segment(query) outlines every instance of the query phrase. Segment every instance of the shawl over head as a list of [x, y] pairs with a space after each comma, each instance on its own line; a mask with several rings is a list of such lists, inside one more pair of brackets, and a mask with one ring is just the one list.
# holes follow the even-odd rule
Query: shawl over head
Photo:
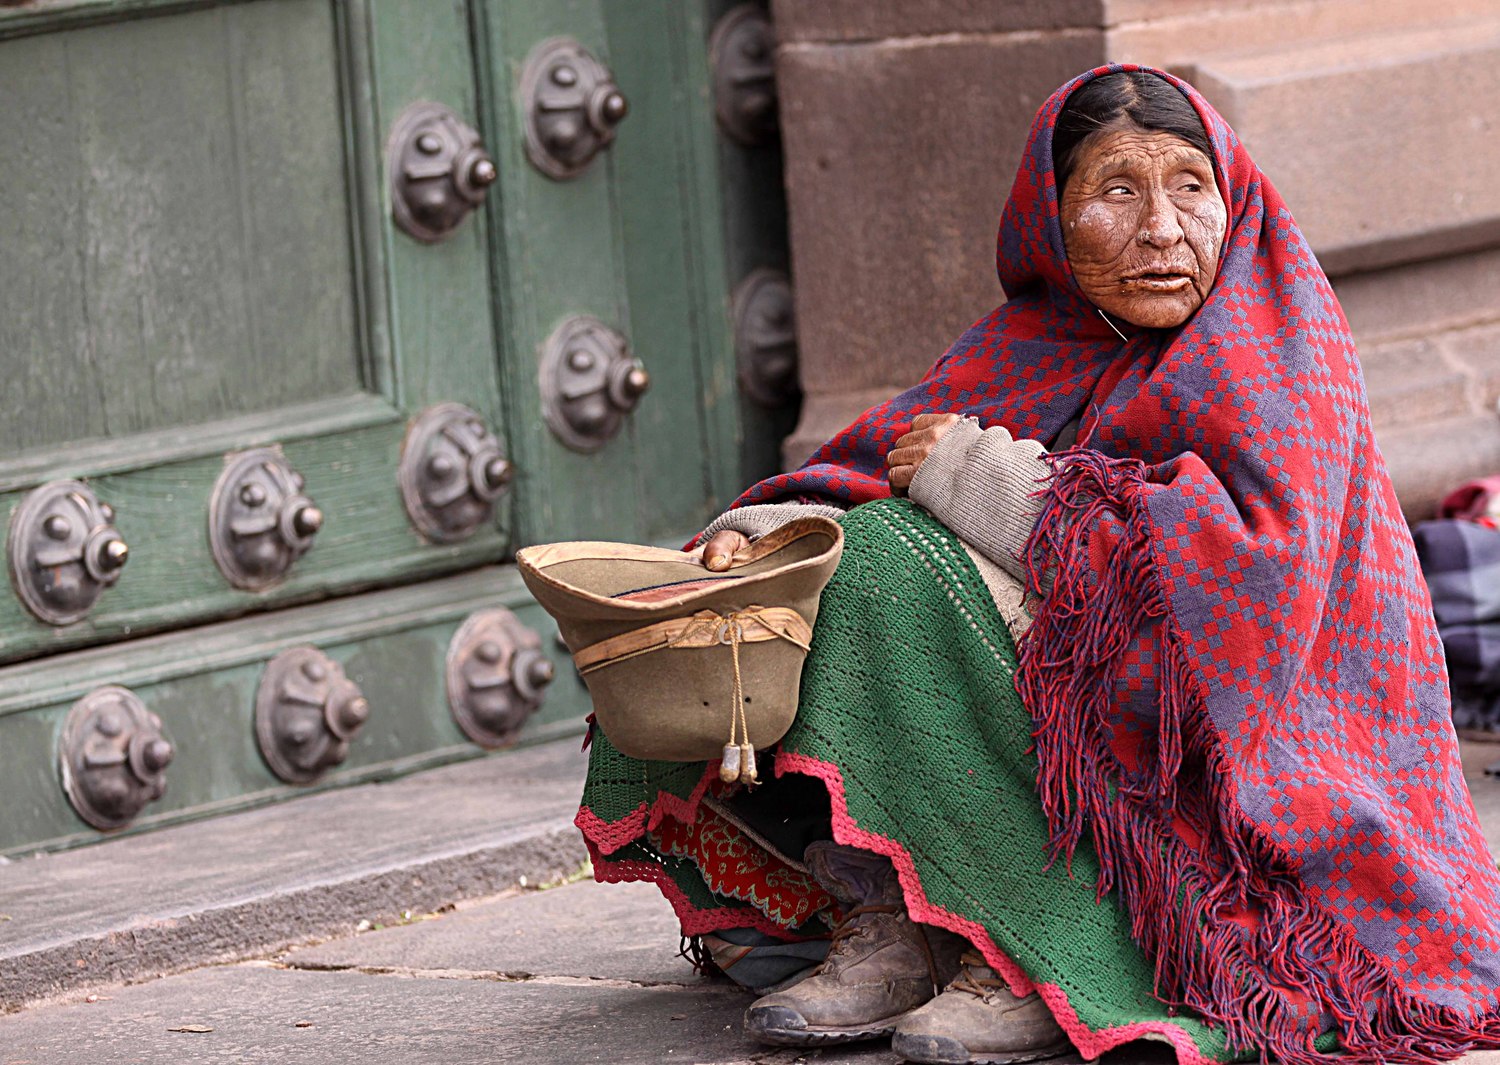
[[811, 495], [858, 503], [887, 495], [883, 457], [918, 412], [955, 410], [1049, 444], [1074, 417], [1083, 418], [1079, 445], [1055, 455], [1027, 564], [1054, 579], [1022, 648], [1018, 688], [1035, 722], [1040, 793], [1057, 855], [1067, 856], [1087, 832], [1102, 864], [1100, 891], [1115, 889], [1156, 969], [1159, 995], [1226, 1026], [1232, 1042], [1288, 1062], [1318, 1060], [1313, 1038], [1331, 1022], [1349, 1061], [1416, 1062], [1448, 1057], [1500, 1038], [1500, 885], [1461, 774], [1440, 644], [1413, 547], [1373, 433], [1351, 331], [1326, 278], [1281, 198], [1219, 115], [1191, 86], [1155, 70], [1189, 99], [1208, 129], [1229, 221], [1217, 276], [1203, 306], [1180, 330], [1127, 329], [1126, 343], [1084, 298], [1066, 261], [1053, 171], [1052, 128], [1069, 94], [1087, 80], [1135, 65], [1091, 70], [1058, 90], [1039, 110], [1000, 225], [997, 266], [1009, 301], [969, 328], [917, 386], [865, 414], [798, 470], [755, 485], [739, 504]]

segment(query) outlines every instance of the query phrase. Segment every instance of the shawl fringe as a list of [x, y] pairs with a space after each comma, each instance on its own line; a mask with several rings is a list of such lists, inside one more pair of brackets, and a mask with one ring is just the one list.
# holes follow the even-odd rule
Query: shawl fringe
[[[1153, 551], [1147, 499], [1152, 489], [1144, 463], [1079, 449], [1050, 456], [1053, 474], [1041, 491], [1044, 505], [1024, 554], [1033, 596], [1050, 575], [1051, 589], [1035, 603], [1035, 621], [1021, 643], [1017, 689], [1034, 720], [1039, 794], [1051, 831], [1049, 859], [1068, 861], [1087, 830], [1099, 861], [1098, 896], [1117, 890], [1137, 941], [1154, 961], [1157, 996], [1223, 1027], [1231, 1047], [1290, 1065], [1416, 1065], [1459, 1056], [1500, 1036], [1491, 1019], [1477, 1020], [1404, 993], [1386, 966], [1308, 895], [1295, 861], [1242, 814], [1235, 799], [1230, 760], [1211, 720], [1184, 638], [1175, 624]], [[1136, 767], [1126, 766], [1110, 747], [1110, 715], [1124, 676], [1125, 656], [1144, 635], [1154, 647], [1158, 736]], [[1119, 537], [1102, 563], [1089, 552], [1095, 530], [1118, 524]], [[1314, 1044], [1322, 1030], [1332, 1027], [1344, 1051], [1323, 1054]]]

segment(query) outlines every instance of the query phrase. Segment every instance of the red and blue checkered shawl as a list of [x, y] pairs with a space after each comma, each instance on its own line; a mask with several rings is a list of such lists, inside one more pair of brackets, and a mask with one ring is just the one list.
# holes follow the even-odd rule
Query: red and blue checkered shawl
[[959, 411], [1046, 443], [1081, 416], [1080, 444], [1057, 454], [1027, 558], [1032, 574], [1054, 574], [1020, 652], [1019, 691], [1034, 719], [1040, 798], [1050, 822], [1054, 855], [1067, 857], [1087, 832], [1102, 864], [1100, 892], [1115, 890], [1156, 970], [1159, 996], [1225, 1026], [1232, 1043], [1290, 1063], [1319, 1060], [1313, 1037], [1332, 1022], [1347, 1061], [1423, 1062], [1500, 1039], [1500, 886], [1460, 771], [1442, 653], [1412, 543], [1374, 437], [1355, 348], [1341, 308], [1288, 208], [1224, 121], [1191, 86], [1157, 71], [1190, 99], [1210, 134], [1229, 222], [1218, 274], [1203, 307], [1178, 331], [1127, 330], [1124, 342], [1082, 296], [1066, 261], [1050, 150], [1054, 122], [1069, 93], [1094, 76], [1139, 67], [1115, 64], [1086, 73], [1058, 90], [1040, 109], [999, 228], [998, 269], [1009, 301], [970, 328], [917, 386], [864, 414], [796, 471], [758, 483], [737, 504], [819, 495], [854, 504], [888, 495], [882, 457], [921, 411]]

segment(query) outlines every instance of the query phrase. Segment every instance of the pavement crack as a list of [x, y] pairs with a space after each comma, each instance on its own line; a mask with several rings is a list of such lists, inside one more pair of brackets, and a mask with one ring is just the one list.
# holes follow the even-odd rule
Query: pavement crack
[[479, 970], [448, 968], [435, 968], [320, 962], [281, 962], [270, 963], [272, 967], [287, 970], [326, 973], [352, 972], [372, 976], [387, 976], [411, 979], [442, 979], [562, 986], [613, 987], [617, 988], [721, 991], [738, 989], [669, 981], [641, 981], [609, 977], [538, 974], [525, 971]]

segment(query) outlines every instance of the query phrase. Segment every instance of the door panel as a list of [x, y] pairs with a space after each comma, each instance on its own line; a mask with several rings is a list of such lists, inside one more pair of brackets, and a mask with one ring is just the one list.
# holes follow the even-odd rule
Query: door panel
[[[523, 106], [518, 91], [522, 69], [532, 49], [547, 38], [571, 36], [606, 64], [603, 27], [596, 0], [566, 0], [545, 4], [515, 4], [499, 0], [482, 4], [484, 57], [480, 65], [492, 104], [486, 135], [511, 179], [502, 191], [494, 252], [505, 282], [498, 300], [507, 353], [503, 382], [519, 474], [516, 489], [522, 540], [609, 538], [627, 539], [639, 526], [640, 474], [634, 462], [633, 427], [628, 423], [604, 450], [582, 456], [555, 442], [543, 423], [538, 371], [542, 344], [568, 315], [589, 314], [623, 333], [625, 307], [619, 276], [619, 236], [612, 208], [608, 150], [581, 176], [560, 183], [543, 175], [526, 160]], [[660, 402], [657, 376], [642, 406]]]
[[558, 675], [540, 712], [526, 724], [525, 744], [578, 733], [587, 697], [555, 639], [555, 626], [527, 595], [512, 568], [487, 567], [461, 576], [167, 634], [114, 647], [88, 649], [0, 672], [0, 778], [6, 785], [5, 817], [0, 819], [0, 857], [98, 840], [100, 834], [79, 821], [58, 783], [56, 746], [71, 704], [102, 685], [127, 686], [160, 720], [177, 753], [168, 771], [169, 788], [126, 831], [134, 831], [307, 793], [308, 788], [285, 784], [270, 773], [256, 748], [254, 721], [255, 696], [269, 659], [290, 648], [315, 644], [337, 663], [370, 701], [370, 719], [353, 739], [347, 760], [319, 779], [316, 788], [382, 778], [481, 753], [448, 717], [444, 665], [452, 635], [472, 611], [506, 607], [544, 636], [540, 647], [555, 661]]
[[[441, 244], [421, 245], [393, 227], [385, 170], [385, 136], [401, 110], [416, 101], [437, 101], [472, 123], [477, 112], [467, 6], [458, 0], [251, 0], [220, 4], [143, 0], [127, 6], [74, 0], [42, 11], [0, 8], [0, 131], [10, 148], [0, 159], [0, 180], [21, 193], [0, 216], [0, 347], [16, 385], [3, 392], [0, 514], [13, 515], [26, 491], [50, 479], [81, 478], [114, 508], [131, 560], [84, 620], [59, 626], [38, 621], [14, 597], [0, 597], [0, 662], [433, 574], [503, 558], [509, 507], [502, 497], [489, 521], [463, 542], [436, 547], [416, 533], [404, 512], [396, 478], [408, 418], [434, 402], [461, 401], [503, 435], [484, 214], [476, 211]], [[281, 584], [254, 593], [233, 588], [215, 566], [208, 538], [209, 499], [228, 455], [250, 446], [279, 446], [324, 514], [324, 526]]]
[[636, 416], [638, 460], [643, 463], [643, 532], [652, 538], [682, 532], [695, 533], [742, 489], [736, 445], [738, 424], [724, 257], [720, 254], [719, 218], [703, 191], [715, 182], [715, 130], [706, 113], [711, 102], [703, 90], [702, 6], [667, 0], [608, 0], [603, 4], [614, 72], [635, 100], [634, 112], [621, 131], [612, 159], [631, 332], [662, 390], [658, 402], [644, 403]]
[[[520, 542], [583, 538], [647, 541], [692, 534], [713, 514], [716, 494], [704, 455], [708, 417], [726, 397], [705, 392], [695, 346], [702, 305], [685, 269], [684, 220], [691, 210], [681, 199], [678, 113], [671, 108], [679, 88], [668, 42], [648, 53], [637, 50], [613, 75], [632, 105], [612, 144], [581, 175], [562, 182], [546, 176], [528, 162], [523, 151], [526, 102], [519, 95], [522, 68], [535, 46], [549, 38], [572, 37], [607, 67], [616, 63], [615, 43], [600, 0], [573, 0], [536, 6], [481, 0], [486, 52], [480, 65], [494, 106], [487, 139], [506, 155], [506, 171], [515, 175], [500, 197], [495, 253], [502, 285], [499, 302], [506, 356], [505, 381], [513, 445], [518, 458], [517, 515]], [[623, 334], [652, 377], [650, 388], [613, 440], [586, 455], [567, 447], [542, 421], [539, 364], [545, 339], [570, 315], [592, 315]]]
[[18, 192], [0, 218], [0, 345], [21, 372], [9, 378], [0, 410], [0, 448], [9, 453], [93, 437], [117, 437], [356, 390], [360, 379], [333, 10], [328, 4], [279, 0], [23, 38], [0, 45], [0, 142], [26, 150], [0, 152], [0, 187]]

